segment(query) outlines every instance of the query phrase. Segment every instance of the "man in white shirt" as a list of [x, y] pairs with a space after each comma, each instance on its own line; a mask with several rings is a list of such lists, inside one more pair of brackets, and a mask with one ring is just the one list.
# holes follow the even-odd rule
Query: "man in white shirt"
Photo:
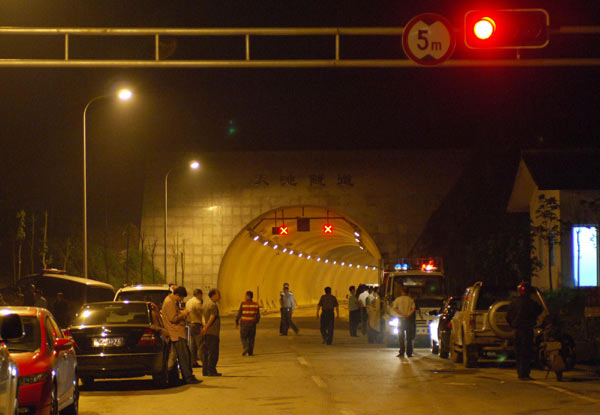
[[363, 335], [367, 334], [368, 325], [367, 304], [367, 298], [369, 297], [371, 288], [366, 288], [368, 287], [363, 286], [365, 290], [360, 293], [358, 298], [361, 306], [361, 331]]
[[414, 331], [415, 313], [416, 306], [414, 300], [409, 296], [406, 288], [402, 288], [400, 294], [402, 294], [393, 301], [392, 308], [398, 317], [399, 343], [400, 347], [397, 357], [404, 357], [405, 350], [407, 357], [412, 357], [413, 353], [413, 340], [415, 335]]
[[201, 367], [197, 360], [202, 361], [203, 352], [203, 338], [201, 333], [203, 326], [203, 293], [201, 289], [194, 289], [193, 296], [186, 304], [186, 308], [189, 312], [188, 321], [190, 324], [190, 329], [191, 345], [190, 349], [191, 353], [193, 367]]

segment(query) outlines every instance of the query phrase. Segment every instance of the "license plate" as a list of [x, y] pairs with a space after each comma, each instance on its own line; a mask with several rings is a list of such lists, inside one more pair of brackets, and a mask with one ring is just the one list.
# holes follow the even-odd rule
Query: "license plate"
[[124, 342], [124, 338], [122, 337], [101, 337], [99, 338], [93, 338], [93, 346], [96, 347], [117, 347], [122, 346]]

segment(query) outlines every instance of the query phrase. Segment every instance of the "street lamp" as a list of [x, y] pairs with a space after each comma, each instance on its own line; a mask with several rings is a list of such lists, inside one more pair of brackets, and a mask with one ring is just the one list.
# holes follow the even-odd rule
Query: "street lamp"
[[[86, 105], [83, 112], [83, 222], [84, 266], [84, 278], [88, 278], [88, 259], [87, 236], [87, 170], [86, 129], [86, 116], [88, 108], [92, 103], [102, 99], [115, 97], [115, 94], [105, 94], [91, 99]], [[123, 101], [129, 100], [133, 95], [131, 91], [127, 89], [122, 89], [118, 91], [116, 96]]]
[[[171, 169], [166, 173], [164, 183], [164, 273], [165, 283], [167, 283], [167, 243], [168, 207], [168, 178], [170, 173], [174, 170], [180, 168], [180, 165]], [[192, 170], [197, 170], [200, 168], [200, 164], [198, 161], [194, 160], [189, 163], [189, 168]]]

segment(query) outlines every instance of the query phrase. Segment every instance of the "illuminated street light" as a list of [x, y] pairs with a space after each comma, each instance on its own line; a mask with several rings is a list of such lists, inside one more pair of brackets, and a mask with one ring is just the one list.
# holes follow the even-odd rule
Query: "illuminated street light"
[[[166, 174], [164, 181], [164, 274], [165, 282], [167, 282], [167, 240], [168, 218], [168, 178], [170, 173], [174, 170], [181, 167], [179, 166], [171, 168]], [[200, 166], [199, 162], [194, 160], [189, 163], [189, 168], [193, 170], [198, 170]], [[255, 241], [259, 239], [258, 235], [253, 238]]]
[[[83, 115], [83, 243], [84, 271], [83, 269], [84, 278], [88, 278], [88, 259], [87, 226], [87, 148], [86, 125], [86, 117], [88, 109], [92, 103], [105, 98], [114, 98], [115, 94], [106, 94], [95, 97], [88, 101], [88, 102], [84, 108]], [[130, 89], [121, 89], [116, 95], [121, 100], [129, 100], [133, 95]]]

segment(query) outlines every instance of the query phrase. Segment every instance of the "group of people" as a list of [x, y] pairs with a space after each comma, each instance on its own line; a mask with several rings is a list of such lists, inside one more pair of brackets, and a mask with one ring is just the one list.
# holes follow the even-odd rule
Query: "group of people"
[[378, 287], [373, 287], [360, 284], [357, 289], [354, 285], [349, 287], [348, 303], [349, 313], [349, 328], [351, 337], [358, 337], [358, 330], [360, 326], [363, 335], [367, 335], [369, 343], [376, 343], [380, 342], [382, 330], [384, 326], [380, 316], [380, 307]]
[[56, 293], [56, 299], [51, 305], [43, 294], [42, 290], [33, 284], [28, 284], [20, 289], [15, 287], [6, 287], [0, 291], [0, 306], [24, 306], [45, 308], [51, 311], [60, 327], [67, 327], [70, 322], [70, 306], [63, 293], [61, 292]]
[[[179, 363], [185, 383], [196, 384], [202, 382], [193, 375], [193, 367], [202, 367], [202, 376], [222, 376], [217, 370], [219, 357], [221, 320], [218, 303], [222, 296], [218, 289], [211, 289], [208, 294], [208, 301], [204, 303], [202, 289], [195, 289], [192, 298], [184, 305], [183, 300], [188, 294], [186, 288], [181, 286], [173, 289], [172, 293], [167, 296], [163, 302], [161, 312], [166, 331], [171, 344], [171, 352], [169, 360], [169, 367], [175, 364], [175, 356]], [[260, 319], [259, 305], [253, 301], [253, 291], [246, 291], [244, 300], [241, 304], [236, 319], [236, 327], [240, 329], [240, 334], [243, 347], [243, 356], [253, 356], [256, 326]], [[191, 348], [188, 343], [185, 324], [189, 324]]]

